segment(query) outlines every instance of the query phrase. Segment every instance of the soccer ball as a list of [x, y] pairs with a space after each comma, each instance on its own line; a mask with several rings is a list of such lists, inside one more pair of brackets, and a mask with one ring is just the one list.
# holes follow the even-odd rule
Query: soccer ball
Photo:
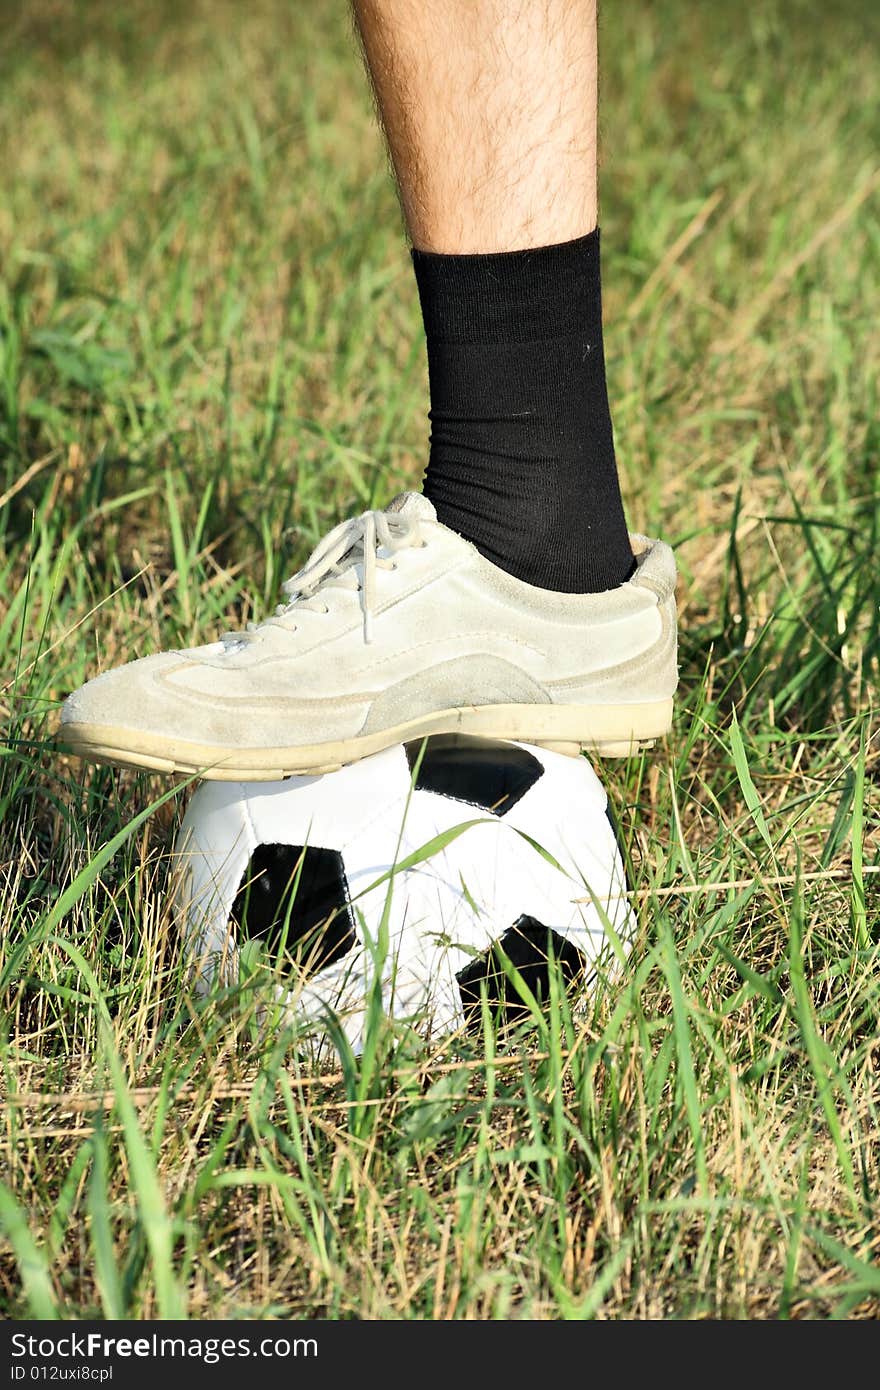
[[455, 1031], [479, 1015], [483, 993], [495, 1009], [513, 1011], [548, 995], [551, 960], [567, 981], [586, 980], [602, 952], [624, 950], [633, 930], [625, 876], [604, 789], [586, 760], [523, 744], [444, 734], [393, 747], [330, 774], [292, 777], [278, 783], [202, 783], [189, 803], [175, 846], [174, 908], [200, 990], [238, 979], [242, 958], [257, 957], [291, 1021], [308, 1026], [335, 1019], [355, 1053], [362, 1051], [367, 995], [379, 977], [385, 1014], [408, 1020], [435, 1038]]

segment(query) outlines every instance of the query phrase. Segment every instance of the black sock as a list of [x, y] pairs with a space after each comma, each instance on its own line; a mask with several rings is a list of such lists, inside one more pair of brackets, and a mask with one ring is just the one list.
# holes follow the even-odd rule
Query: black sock
[[619, 488], [605, 378], [600, 293], [599, 230], [585, 237], [551, 247], [487, 255], [443, 255], [412, 251], [427, 339], [431, 401], [431, 449], [423, 490], [437, 510], [439, 520], [475, 544], [485, 557], [527, 583], [564, 592], [595, 592], [620, 585], [634, 568]]

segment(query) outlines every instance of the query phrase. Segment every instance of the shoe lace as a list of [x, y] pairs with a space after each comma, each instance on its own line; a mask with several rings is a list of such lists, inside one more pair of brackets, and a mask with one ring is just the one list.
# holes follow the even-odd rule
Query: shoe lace
[[[372, 643], [375, 611], [376, 569], [394, 569], [396, 563], [391, 557], [402, 549], [425, 544], [421, 535], [420, 518], [379, 510], [369, 510], [337, 525], [317, 545], [302, 568], [285, 581], [281, 587], [287, 601], [276, 608], [274, 615], [258, 625], [249, 622], [246, 632], [229, 633], [223, 640], [246, 641], [259, 627], [271, 625], [290, 627], [290, 616], [296, 610], [327, 611], [317, 596], [324, 586], [337, 580], [346, 588], [352, 588], [351, 578], [355, 577], [356, 587], [363, 593], [364, 641]], [[362, 582], [358, 583], [354, 566], [362, 562]], [[389, 553], [380, 556], [379, 549]]]

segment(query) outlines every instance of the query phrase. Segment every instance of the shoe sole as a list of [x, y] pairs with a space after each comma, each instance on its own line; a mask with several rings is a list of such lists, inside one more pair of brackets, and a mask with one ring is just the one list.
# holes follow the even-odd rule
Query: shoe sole
[[564, 706], [552, 705], [505, 705], [469, 706], [439, 711], [369, 735], [298, 747], [247, 749], [201, 745], [164, 735], [138, 733], [112, 726], [76, 722], [62, 727], [59, 740], [73, 753], [90, 761], [167, 773], [194, 774], [210, 781], [273, 781], [296, 775], [328, 773], [397, 744], [436, 734], [458, 733], [486, 738], [529, 743], [574, 756], [586, 751], [610, 757], [624, 757], [651, 745], [670, 730], [673, 703], [670, 699], [629, 705]]

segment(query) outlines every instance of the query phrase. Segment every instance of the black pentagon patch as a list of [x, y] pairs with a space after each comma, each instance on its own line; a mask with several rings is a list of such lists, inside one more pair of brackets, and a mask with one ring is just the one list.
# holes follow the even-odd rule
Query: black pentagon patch
[[331, 849], [263, 843], [254, 850], [231, 910], [231, 917], [238, 930], [240, 940], [259, 940], [273, 959], [283, 952], [311, 973], [326, 967], [352, 950], [356, 944], [352, 911], [348, 904], [349, 892], [341, 853]]
[[[498, 816], [506, 814], [544, 774], [543, 765], [531, 752], [510, 743], [455, 734], [428, 737], [415, 784], [416, 789], [424, 790], [467, 803]], [[413, 740], [404, 745], [411, 773], [417, 764], [424, 740]]]
[[485, 984], [488, 1002], [493, 1011], [504, 1015], [504, 1021], [509, 1023], [521, 1021], [528, 1016], [528, 1008], [520, 997], [512, 980], [505, 974], [498, 950], [499, 945], [538, 1001], [549, 999], [549, 970], [551, 957], [556, 963], [565, 984], [569, 986], [584, 974], [586, 963], [582, 953], [569, 941], [531, 916], [523, 915], [482, 955], [474, 959], [456, 975], [467, 1022], [471, 1026], [479, 1023], [481, 987]]

